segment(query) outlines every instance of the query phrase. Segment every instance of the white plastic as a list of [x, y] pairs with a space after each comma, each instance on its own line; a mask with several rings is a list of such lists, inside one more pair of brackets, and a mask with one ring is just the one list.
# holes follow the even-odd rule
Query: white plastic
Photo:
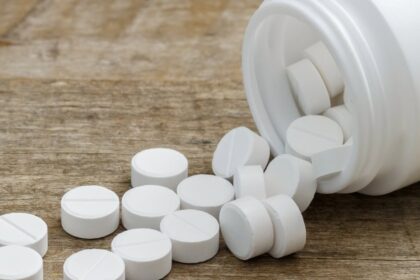
[[131, 189], [125, 193], [122, 199], [122, 224], [126, 229], [143, 228], [149, 228], [159, 230], [161, 221], [164, 216], [172, 213], [180, 209], [180, 200], [177, 194], [169, 188], [160, 186], [146, 185], [147, 186], [136, 187]]
[[164, 217], [161, 222], [160, 228], [161, 232], [168, 236], [172, 243], [172, 257], [174, 261], [190, 264], [204, 262], [212, 258], [217, 254], [219, 247], [219, 225], [217, 220], [211, 215], [205, 212], [191, 209], [186, 210], [180, 210]]
[[40, 255], [34, 250], [30, 248], [16, 245], [12, 245], [8, 246], [0, 247], [0, 279], [5, 280], [43, 280], [43, 261]]
[[63, 266], [63, 270], [64, 280], [78, 280], [82, 279], [97, 280], [101, 280], [105, 279], [112, 280], [125, 280], [125, 265], [122, 259], [117, 255], [109, 251], [100, 249], [86, 249], [88, 250], [83, 250], [76, 253], [67, 258]]
[[47, 253], [48, 247], [48, 228], [46, 223], [40, 218], [34, 215], [25, 213], [10, 213], [0, 216], [0, 246], [15, 245], [25, 246], [33, 249], [43, 256]]
[[322, 181], [322, 185], [329, 187], [346, 188], [347, 193], [359, 191], [371, 195], [381, 195], [391, 192], [420, 180], [420, 19], [418, 12], [420, 8], [420, 1], [406, 0], [318, 0], [271, 0], [264, 1], [250, 20], [244, 39], [243, 50], [243, 72], [245, 88], [250, 107], [259, 131], [268, 141], [274, 154], [280, 154], [284, 149], [285, 133], [288, 125], [300, 115], [287, 80], [285, 68], [302, 59], [304, 50], [320, 41], [325, 44], [335, 61], [343, 77], [347, 93], [346, 105], [354, 117], [353, 133], [354, 143], [350, 158], [344, 170], [335, 176]]

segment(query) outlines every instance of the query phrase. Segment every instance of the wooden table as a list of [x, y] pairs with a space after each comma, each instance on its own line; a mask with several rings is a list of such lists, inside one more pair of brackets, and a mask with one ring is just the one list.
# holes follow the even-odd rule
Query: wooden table
[[[244, 96], [240, 69], [241, 41], [247, 21], [261, 0], [236, 1], [214, 0], [134, 0], [128, 1], [94, 0], [0, 0], [0, 212], [25, 211], [41, 216], [49, 225], [49, 251], [45, 259], [45, 279], [61, 279], [63, 261], [71, 254], [83, 248], [109, 248], [112, 236], [99, 240], [89, 241], [76, 239], [64, 233], [60, 225], [60, 198], [67, 189], [84, 184], [98, 184], [107, 186], [121, 195], [130, 187], [130, 160], [132, 155], [141, 149], [158, 146], [173, 147], [185, 153], [190, 161], [190, 174], [211, 172], [211, 156], [218, 139], [229, 129], [242, 125], [255, 128]], [[235, 259], [222, 242], [220, 253], [211, 261], [198, 265], [175, 264], [169, 279], [344, 279], [420, 279], [420, 188], [413, 186], [384, 197], [370, 197], [359, 195], [318, 195], [305, 215], [308, 234], [307, 246], [304, 251], [279, 261], [264, 255], [246, 263]]]

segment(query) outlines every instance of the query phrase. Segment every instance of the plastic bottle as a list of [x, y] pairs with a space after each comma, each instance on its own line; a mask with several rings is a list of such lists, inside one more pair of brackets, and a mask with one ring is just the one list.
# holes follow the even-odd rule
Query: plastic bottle
[[319, 183], [332, 192], [359, 192], [370, 195], [382, 195], [396, 190], [420, 180], [420, 15], [420, 1], [416, 0], [265, 0], [251, 18], [246, 31], [243, 48], [243, 73], [246, 95], [255, 121], [262, 136], [268, 140], [275, 155], [283, 153], [285, 132], [289, 124], [301, 115], [293, 99], [288, 80], [285, 74], [285, 67], [300, 60], [303, 50], [318, 41], [322, 41], [328, 48], [340, 69], [345, 80], [348, 108], [354, 117], [353, 149], [349, 160], [344, 171]]

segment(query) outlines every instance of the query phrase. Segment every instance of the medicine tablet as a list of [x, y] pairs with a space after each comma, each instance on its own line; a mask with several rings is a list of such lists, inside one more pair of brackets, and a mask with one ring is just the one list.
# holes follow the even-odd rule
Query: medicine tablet
[[141, 228], [150, 228], [159, 230], [161, 221], [164, 216], [174, 212], [180, 208], [180, 200], [177, 194], [173, 191], [165, 187], [149, 185], [147, 186], [135, 187], [125, 193], [122, 199], [122, 221], [123, 225], [126, 229]]
[[270, 255], [275, 258], [280, 258], [302, 250], [304, 248], [306, 241], [306, 230], [304, 221], [301, 213], [295, 202], [289, 197], [285, 195], [278, 195], [264, 200], [264, 203], [272, 220], [274, 228], [274, 245], [269, 252]]
[[287, 73], [291, 86], [300, 108], [305, 115], [312, 115], [319, 114], [331, 107], [331, 103], [329, 94], [323, 80], [318, 71], [315, 67], [308, 59], [304, 59], [288, 67], [287, 68]]
[[336, 122], [324, 116], [304, 116], [293, 121], [288, 128], [286, 134], [286, 152], [306, 160], [310, 160], [311, 156], [314, 154], [342, 145], [344, 138], [342, 129]]
[[[345, 166], [346, 166], [351, 155], [352, 147], [353, 147], [351, 143], [347, 144], [341, 146], [330, 149], [313, 155], [311, 159], [314, 170], [315, 177], [320, 180], [336, 175], [344, 170]], [[332, 193], [340, 191], [339, 189], [329, 190], [320, 185], [318, 188], [318, 192], [323, 193]]]
[[188, 160], [183, 154], [173, 149], [161, 148], [146, 149], [138, 153], [132, 158], [131, 165], [131, 181], [132, 187], [136, 187], [146, 185], [158, 185], [167, 187], [175, 191], [176, 188], [179, 183], [188, 176]]
[[78, 280], [82, 279], [97, 280], [101, 280], [105, 279], [110, 280], [125, 280], [125, 265], [122, 259], [117, 255], [107, 250], [95, 249], [89, 249], [87, 250], [83, 250], [76, 253], [67, 258], [64, 264], [63, 268], [64, 280]]
[[268, 144], [265, 139], [255, 133], [246, 127], [240, 127], [232, 130], [223, 137], [218, 144], [213, 156], [212, 165], [213, 171], [216, 175], [226, 179], [232, 179], [234, 173], [238, 167], [249, 165], [259, 165], [264, 169], [268, 162], [270, 155], [270, 149]]
[[309, 59], [316, 67], [320, 73], [324, 81], [329, 93], [332, 98], [344, 92], [344, 81], [340, 71], [334, 59], [331, 54], [327, 48], [322, 42], [318, 42], [304, 51], [305, 57]]
[[267, 192], [269, 196], [274, 196], [280, 194], [289, 195], [296, 203], [302, 212], [308, 208], [314, 197], [317, 188], [317, 184], [311, 163], [290, 155], [284, 154], [277, 157], [271, 161], [265, 172], [265, 177]]
[[118, 255], [124, 260], [126, 269], [126, 280], [148, 280], [161, 279], [171, 271], [172, 265], [172, 247], [170, 239], [165, 235], [158, 231], [151, 229], [132, 229], [118, 234], [113, 240], [111, 245], [112, 251]]
[[273, 247], [274, 241], [273, 225], [270, 216], [263, 203], [259, 200], [253, 197], [244, 197], [224, 205], [220, 213], [220, 225], [222, 234], [225, 242], [230, 251], [238, 258], [242, 260], [247, 260], [268, 252]]
[[209, 214], [201, 211], [188, 209], [190, 210], [180, 210], [164, 217], [160, 226], [161, 232], [168, 236], [172, 243], [172, 257], [174, 261], [190, 264], [204, 262], [214, 257], [217, 253], [219, 249], [219, 225], [217, 220]]
[[41, 256], [45, 255], [48, 249], [48, 228], [46, 223], [40, 218], [32, 214], [20, 213], [11, 213], [0, 216], [0, 246], [15, 245], [25, 246], [33, 249], [38, 252]]
[[61, 201], [61, 221], [63, 229], [69, 234], [76, 237], [86, 239], [94, 239], [106, 236], [114, 232], [119, 227], [119, 198], [114, 192], [106, 188], [99, 186], [81, 186], [68, 191], [63, 197]]
[[43, 280], [43, 261], [41, 256], [34, 250], [30, 248], [16, 245], [12, 245], [8, 246], [0, 247], [0, 279], [7, 280]]
[[343, 131], [344, 139], [346, 142], [352, 135], [352, 125], [353, 119], [352, 121], [352, 116], [348, 110], [344, 105], [340, 105], [342, 106], [333, 107], [324, 112], [324, 116], [325, 116], [335, 121], [339, 124]]
[[246, 166], [242, 167], [239, 167], [236, 172], [233, 179], [234, 183], [235, 197], [239, 198], [247, 196], [252, 196], [259, 199], [263, 199], [266, 198], [266, 189], [264, 176], [264, 172], [260, 166]]
[[192, 176], [182, 181], [177, 188], [177, 192], [181, 200], [181, 209], [194, 209], [206, 212], [218, 219], [221, 207], [226, 203], [234, 199], [234, 190], [232, 184], [225, 179], [211, 175], [205, 175], [200, 175]]

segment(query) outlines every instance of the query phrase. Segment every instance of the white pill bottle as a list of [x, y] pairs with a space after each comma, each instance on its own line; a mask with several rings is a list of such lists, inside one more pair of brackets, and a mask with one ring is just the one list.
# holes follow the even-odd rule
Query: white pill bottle
[[302, 59], [303, 50], [321, 40], [327, 47], [334, 58], [345, 81], [347, 102], [346, 106], [353, 115], [353, 147], [344, 172], [319, 182], [325, 193], [340, 192], [344, 193], [359, 192], [370, 195], [380, 195], [389, 193], [420, 180], [420, 0], [265, 0], [251, 18], [245, 34], [242, 63], [245, 89], [249, 105], [258, 128], [263, 137], [269, 142], [274, 156], [284, 152], [284, 142], [286, 129], [291, 122], [300, 116], [284, 68]]

